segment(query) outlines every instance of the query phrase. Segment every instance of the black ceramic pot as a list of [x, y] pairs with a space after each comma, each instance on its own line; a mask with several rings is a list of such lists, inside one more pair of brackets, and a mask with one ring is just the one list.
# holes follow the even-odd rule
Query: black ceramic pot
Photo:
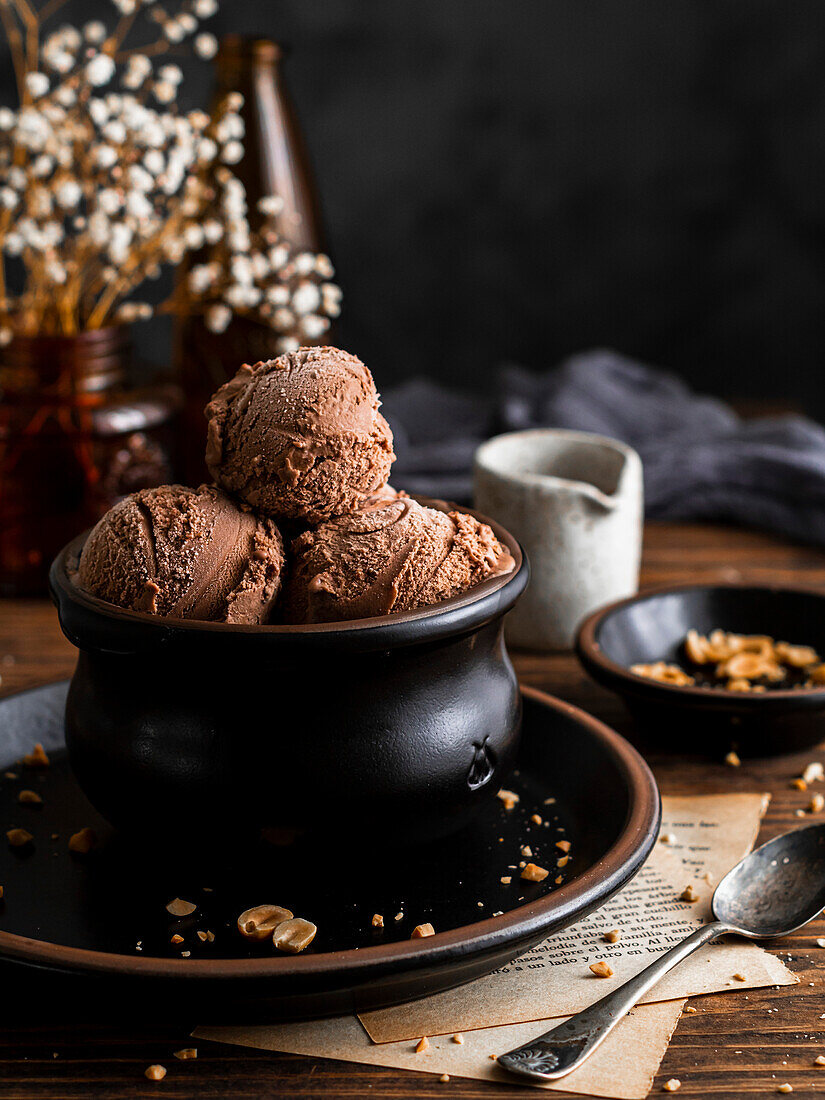
[[516, 541], [493, 522], [493, 528], [517, 561], [513, 572], [484, 582], [464, 595], [416, 612], [334, 624], [250, 627], [166, 619], [122, 610], [82, 592], [72, 579], [84, 538], [75, 539], [54, 561], [49, 580], [64, 634], [81, 651], [67, 701], [66, 732], [71, 763], [81, 787], [100, 813], [118, 827], [147, 833], [233, 836], [266, 825], [324, 829], [325, 838], [369, 837], [376, 845], [441, 836], [461, 827], [500, 786], [518, 745], [521, 713], [516, 677], [504, 645], [501, 621], [528, 583], [528, 566]]

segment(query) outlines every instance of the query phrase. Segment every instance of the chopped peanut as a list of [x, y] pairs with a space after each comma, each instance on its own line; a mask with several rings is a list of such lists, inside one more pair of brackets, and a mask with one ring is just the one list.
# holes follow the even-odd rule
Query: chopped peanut
[[521, 872], [521, 878], [528, 881], [535, 882], [541, 882], [548, 876], [549, 871], [533, 863], [528, 863]]
[[589, 968], [596, 977], [603, 978], [608, 978], [612, 977], [614, 973], [611, 967], [605, 962], [600, 960], [592, 964], [591, 964]]
[[173, 916], [178, 918], [191, 915], [197, 908], [196, 904], [176, 897], [165, 906], [166, 910]]
[[174, 1053], [174, 1057], [180, 1060], [190, 1060], [197, 1059], [198, 1053], [197, 1048], [184, 1048]]
[[317, 932], [317, 928], [313, 923], [302, 918], [293, 918], [285, 921], [276, 927], [272, 937], [274, 946], [279, 950], [292, 954], [300, 953], [311, 944]]
[[659, 661], [652, 664], [637, 664], [630, 667], [631, 673], [661, 682], [679, 686], [689, 686], [694, 684], [695, 680], [677, 665], [667, 663], [663, 661]]
[[384, 920], [383, 915], [377, 913], [373, 915], [371, 922], [372, 926], [378, 928], [384, 928]]
[[423, 923], [414, 928], [411, 934], [411, 939], [423, 938], [435, 935], [434, 926], [430, 923]]
[[13, 848], [23, 847], [33, 841], [33, 836], [27, 830], [20, 828], [13, 828], [6, 831], [6, 835], [9, 846]]
[[819, 793], [812, 796], [807, 808], [809, 813], [820, 813], [825, 807], [825, 796]]
[[279, 925], [293, 918], [293, 913], [284, 907], [276, 905], [259, 905], [243, 912], [238, 918], [237, 925], [239, 932], [246, 938], [262, 941], [269, 938]]
[[50, 761], [41, 743], [36, 743], [31, 753], [26, 755], [21, 759], [24, 765], [31, 768], [44, 768], [49, 767]]
[[555, 846], [565, 853], [569, 852], [571, 848], [571, 841], [562, 839], [564, 840], [558, 840], [555, 842]]
[[604, 940], [609, 943], [615, 943], [619, 941], [621, 937], [621, 933], [619, 929], [614, 929], [604, 934]]
[[500, 799], [504, 806], [505, 810], [511, 811], [520, 800], [518, 794], [509, 790], [502, 789], [498, 791], [497, 796]]
[[690, 902], [695, 902], [699, 900], [699, 896], [693, 889], [692, 885], [688, 885], [679, 896], [679, 900]]
[[154, 1064], [147, 1067], [144, 1074], [147, 1079], [155, 1081], [160, 1081], [166, 1076], [167, 1072], [166, 1068], [163, 1066], [158, 1064]]
[[98, 842], [97, 836], [93, 829], [89, 827], [84, 827], [77, 832], [71, 835], [68, 842], [68, 850], [79, 855], [86, 855], [96, 847]]
[[667, 1080], [663, 1086], [664, 1091], [673, 1092], [677, 1091], [681, 1086], [681, 1080], [674, 1078]]
[[42, 797], [35, 791], [27, 789], [22, 789], [18, 794], [18, 802], [22, 804], [27, 804], [40, 805], [43, 801]]
[[416, 1053], [421, 1053], [425, 1051], [429, 1048], [429, 1039], [425, 1036], [420, 1039], [416, 1045], [414, 1049]]

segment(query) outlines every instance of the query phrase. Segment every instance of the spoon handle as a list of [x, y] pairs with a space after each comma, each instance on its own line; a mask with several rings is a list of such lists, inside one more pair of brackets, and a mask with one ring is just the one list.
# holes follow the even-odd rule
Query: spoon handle
[[564, 1076], [579, 1066], [594, 1052], [616, 1025], [649, 989], [675, 966], [699, 947], [732, 930], [725, 923], [713, 922], [701, 927], [658, 958], [634, 977], [570, 1019], [524, 1045], [498, 1057], [498, 1063], [509, 1071], [537, 1080], [553, 1080]]

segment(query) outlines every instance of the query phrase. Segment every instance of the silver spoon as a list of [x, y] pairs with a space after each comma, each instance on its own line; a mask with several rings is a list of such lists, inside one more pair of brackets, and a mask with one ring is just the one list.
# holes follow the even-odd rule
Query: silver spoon
[[669, 971], [699, 947], [729, 932], [757, 940], [781, 937], [802, 928], [825, 908], [825, 825], [818, 824], [785, 833], [746, 856], [719, 882], [710, 904], [714, 921], [702, 926], [623, 985], [578, 1014], [526, 1044], [498, 1057], [498, 1063], [509, 1071], [538, 1081], [561, 1078], [580, 1066], [590, 1056], [637, 1001]]

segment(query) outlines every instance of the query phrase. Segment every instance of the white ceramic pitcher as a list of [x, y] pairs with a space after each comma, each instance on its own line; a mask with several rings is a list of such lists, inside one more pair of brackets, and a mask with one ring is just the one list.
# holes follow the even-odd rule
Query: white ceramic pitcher
[[598, 607], [636, 592], [638, 585], [643, 519], [642, 463], [636, 451], [620, 442], [590, 433], [557, 429], [544, 429], [506, 433], [484, 443], [475, 454], [475, 508], [499, 521], [517, 537], [528, 553], [532, 576], [526, 592], [506, 620], [507, 639], [514, 645], [545, 650], [571, 648], [577, 627], [584, 617]]

